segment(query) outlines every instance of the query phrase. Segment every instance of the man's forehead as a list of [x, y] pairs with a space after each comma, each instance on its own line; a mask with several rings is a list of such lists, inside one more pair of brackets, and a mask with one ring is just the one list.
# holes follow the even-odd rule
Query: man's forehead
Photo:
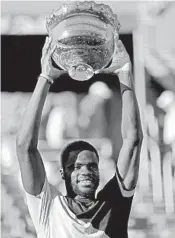
[[66, 163], [66, 167], [70, 167], [72, 165], [76, 163], [80, 163], [82, 164], [87, 163], [85, 164], [90, 163], [98, 163], [99, 161], [98, 157], [97, 157], [96, 153], [89, 150], [78, 150], [76, 151], [71, 151], [69, 154], [69, 155], [68, 159]]
[[78, 153], [77, 157], [76, 162], [84, 161], [88, 161], [86, 160], [91, 161], [98, 162], [98, 159], [96, 153], [92, 151], [86, 150], [81, 151], [80, 153]]

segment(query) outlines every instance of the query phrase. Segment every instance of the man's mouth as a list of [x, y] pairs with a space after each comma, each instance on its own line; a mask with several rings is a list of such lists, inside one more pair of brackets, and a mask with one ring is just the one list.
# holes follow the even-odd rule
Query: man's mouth
[[83, 185], [92, 185], [94, 182], [95, 181], [91, 178], [82, 178], [84, 179], [80, 179], [79, 178], [78, 183], [81, 183]]
[[78, 182], [84, 185], [91, 185], [93, 183], [92, 180], [81, 180]]

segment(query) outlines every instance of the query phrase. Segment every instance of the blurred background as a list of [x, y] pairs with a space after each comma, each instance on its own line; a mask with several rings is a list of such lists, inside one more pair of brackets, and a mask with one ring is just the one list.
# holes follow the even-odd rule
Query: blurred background
[[[129, 238], [175, 238], [175, 62], [175, 27], [173, 27], [175, 18], [175, 3], [166, 1], [135, 2], [131, 1], [97, 1], [109, 5], [117, 15], [121, 24], [120, 37], [130, 55], [133, 65], [136, 93], [139, 104], [144, 134], [144, 140], [141, 155], [140, 174], [129, 222]], [[1, 8], [1, 131], [1, 228], [3, 238], [36, 238], [35, 230], [27, 209], [24, 191], [21, 182], [20, 174], [15, 149], [15, 138], [27, 105], [35, 86], [40, 70], [40, 63], [41, 51], [46, 37], [45, 19], [53, 10], [58, 8], [64, 2], [58, 1], [1, 1]], [[119, 85], [115, 78], [104, 75], [98, 75], [85, 82], [78, 82], [67, 77], [63, 77], [51, 87], [43, 112], [39, 138], [39, 149], [43, 158], [49, 181], [54, 185], [64, 194], [65, 189], [59, 174], [59, 158], [61, 149], [69, 142], [75, 139], [81, 138], [91, 142], [98, 150], [101, 158], [100, 163], [101, 180], [100, 189], [113, 176], [115, 162], [122, 144], [120, 128], [121, 118], [121, 99]]]

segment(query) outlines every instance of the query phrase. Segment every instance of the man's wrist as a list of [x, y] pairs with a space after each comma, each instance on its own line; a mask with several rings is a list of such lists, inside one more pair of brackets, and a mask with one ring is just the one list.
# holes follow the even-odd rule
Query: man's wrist
[[124, 84], [125, 85], [130, 88], [132, 88], [132, 76], [131, 78], [132, 72], [130, 71], [120, 71], [118, 75], [118, 76], [120, 83]]
[[119, 72], [118, 76], [121, 77], [126, 77], [130, 76], [131, 72], [130, 68], [129, 70], [122, 70], [122, 68]]
[[49, 76], [45, 74], [41, 73], [38, 78], [40, 78], [45, 79], [48, 84], [52, 85], [54, 82], [54, 80]]
[[121, 95], [123, 95], [125, 91], [132, 91], [132, 88], [127, 86], [127, 85], [124, 84], [120, 82], [120, 87]]

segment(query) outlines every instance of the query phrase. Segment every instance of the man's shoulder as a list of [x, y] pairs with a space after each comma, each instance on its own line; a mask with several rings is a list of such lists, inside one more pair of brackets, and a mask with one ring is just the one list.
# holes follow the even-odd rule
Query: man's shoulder
[[122, 202], [128, 202], [129, 200], [133, 201], [132, 200], [134, 194], [134, 190], [130, 191], [126, 190], [123, 186], [123, 184], [121, 180], [117, 174], [116, 172], [115, 174], [106, 184], [102, 189], [98, 192], [97, 197], [99, 200], [110, 201], [110, 202], [112, 201], [117, 202], [117, 201], [121, 203]]

